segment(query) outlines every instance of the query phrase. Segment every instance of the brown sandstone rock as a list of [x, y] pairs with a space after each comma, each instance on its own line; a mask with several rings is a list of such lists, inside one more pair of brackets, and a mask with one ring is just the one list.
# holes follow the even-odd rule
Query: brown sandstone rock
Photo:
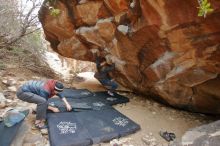
[[220, 68], [220, 1], [216, 0], [210, 0], [215, 11], [205, 18], [197, 16], [198, 12], [198, 5], [197, 0], [186, 0], [182, 1], [176, 0], [162, 0], [158, 1], [154, 0], [93, 0], [89, 0], [82, 2], [76, 1], [60, 0], [56, 3], [55, 7], [61, 10], [61, 13], [55, 17], [50, 15], [47, 7], [42, 7], [39, 13], [39, 17], [45, 32], [46, 38], [51, 44], [51, 47], [57, 52], [64, 56], [81, 60], [95, 61], [90, 49], [97, 49], [102, 52], [106, 50], [109, 54], [105, 57], [115, 63], [117, 68], [113, 75], [116, 81], [129, 88], [137, 92], [147, 95], [151, 95], [173, 106], [193, 111], [207, 113], [220, 113], [220, 82], [219, 78]]
[[101, 1], [95, 2], [97, 1], [90, 1], [88, 2], [83, 4], [77, 5], [76, 6], [78, 16], [81, 20], [83, 24], [90, 25], [94, 25], [98, 21], [98, 17], [99, 9], [101, 8], [102, 4], [102, 2]]

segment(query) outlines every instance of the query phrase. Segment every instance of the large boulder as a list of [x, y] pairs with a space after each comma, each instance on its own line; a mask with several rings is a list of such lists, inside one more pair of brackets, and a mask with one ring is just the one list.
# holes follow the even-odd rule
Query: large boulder
[[175, 141], [168, 146], [218, 146], [220, 143], [220, 122], [218, 119], [218, 121], [205, 125], [203, 125], [199, 127], [194, 128], [187, 131], [186, 132], [182, 137], [180, 140]]
[[136, 92], [154, 97], [154, 98], [178, 108], [199, 112], [216, 114], [220, 113], [220, 56], [220, 1], [216, 0], [210, 0], [215, 11], [205, 17], [198, 17], [198, 0], [158, 0], [91, 0], [60, 0], [50, 4], [55, 8], [59, 9], [60, 13], [56, 16], [51, 15], [46, 0], [39, 12], [39, 18], [42, 24], [46, 38], [50, 43], [53, 50], [66, 57], [89, 61], [95, 60], [91, 50], [107, 51], [107, 59], [115, 63], [117, 67], [112, 77], [122, 85]]

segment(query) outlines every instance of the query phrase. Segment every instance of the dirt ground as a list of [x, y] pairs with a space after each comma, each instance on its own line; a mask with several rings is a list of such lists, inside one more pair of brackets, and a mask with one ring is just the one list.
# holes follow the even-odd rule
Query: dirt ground
[[[129, 103], [122, 105], [118, 105], [114, 106], [116, 109], [131, 119], [135, 122], [140, 125], [141, 129], [135, 133], [119, 139], [106, 143], [96, 144], [102, 146], [108, 146], [114, 143], [123, 143], [120, 146], [168, 146], [168, 142], [163, 139], [159, 134], [159, 131], [166, 131], [175, 133], [177, 139], [180, 139], [183, 134], [189, 129], [203, 124], [208, 123], [213, 121], [213, 117], [208, 116], [200, 114], [185, 112], [187, 111], [182, 111], [171, 108], [156, 102], [152, 100], [147, 97], [140, 96], [127, 92], [118, 92], [118, 93], [126, 96], [130, 99]], [[82, 78], [77, 79], [79, 80], [74, 80], [71, 84], [67, 84], [68, 87], [74, 87], [78, 89], [86, 88], [92, 91], [98, 91], [105, 90], [99, 83], [96, 79], [93, 78], [93, 73], [87, 73], [82, 73], [78, 75]], [[26, 72], [22, 69], [18, 69], [14, 70], [8, 70], [8, 73], [1, 73], [2, 77], [9, 76], [14, 77], [18, 77], [23, 79], [23, 81], [32, 79], [36, 78], [39, 79], [44, 78], [30, 72]], [[32, 124], [35, 116], [32, 114], [27, 117], [28, 122]], [[30, 138], [30, 135], [26, 134], [26, 139]], [[38, 146], [44, 145], [49, 145], [47, 141], [46, 144], [36, 145]], [[35, 133], [36, 138], [36, 130], [29, 133]], [[127, 90], [121, 87], [120, 86], [120, 90]], [[26, 103], [24, 103], [28, 106], [33, 106]], [[48, 139], [48, 136], [46, 134], [45, 139]], [[113, 145], [116, 146], [120, 145]]]

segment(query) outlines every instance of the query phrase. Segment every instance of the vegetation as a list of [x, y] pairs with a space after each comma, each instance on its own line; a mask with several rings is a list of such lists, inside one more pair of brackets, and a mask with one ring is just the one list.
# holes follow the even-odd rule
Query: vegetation
[[58, 9], [56, 9], [52, 7], [50, 10], [50, 15], [54, 16], [55, 17], [59, 15], [60, 14], [60, 10]]
[[0, 20], [1, 18], [0, 25], [0, 49], [3, 48], [9, 48], [14, 45], [19, 41], [25, 36], [34, 32], [40, 29], [39, 26], [39, 22], [37, 12], [38, 8], [42, 5], [41, 1], [30, 0], [24, 1], [10, 0], [11, 1], [0, 0], [1, 5], [0, 6]]
[[208, 0], [198, 0], [199, 4], [199, 5], [198, 9], [199, 8], [198, 16], [201, 16], [206, 17], [207, 14], [213, 12], [213, 7], [212, 9], [210, 2], [209, 4]]
[[42, 45], [44, 44], [42, 37], [42, 31], [40, 28], [40, 24], [38, 18], [38, 14], [37, 12], [42, 3], [42, 0], [27, 0], [23, 1], [11, 0], [10, 1], [0, 0], [1, 5], [0, 6], [0, 20], [1, 18], [0, 25], [0, 70], [8, 68], [15, 67], [26, 68], [38, 73], [44, 74], [45, 76], [49, 76], [51, 77], [55, 75], [51, 69], [50, 69], [48, 64], [43, 60], [43, 55], [46, 48]]
[[55, 17], [57, 17], [60, 13], [61, 12], [60, 9], [54, 8], [54, 7], [57, 2], [57, 0], [47, 0], [46, 4], [46, 8], [47, 6], [50, 12], [50, 16], [51, 15]]

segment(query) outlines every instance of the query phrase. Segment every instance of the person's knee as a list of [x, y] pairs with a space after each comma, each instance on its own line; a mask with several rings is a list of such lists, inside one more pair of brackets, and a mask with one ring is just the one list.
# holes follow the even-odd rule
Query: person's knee
[[16, 93], [17, 98], [21, 100], [22, 100], [20, 94], [18, 93]]
[[24, 92], [22, 92], [18, 91], [17, 93], [16, 91], [16, 95], [18, 99], [23, 100], [26, 98], [26, 94], [25, 96]]
[[45, 99], [41, 99], [38, 104], [41, 105], [47, 105], [47, 100]]

